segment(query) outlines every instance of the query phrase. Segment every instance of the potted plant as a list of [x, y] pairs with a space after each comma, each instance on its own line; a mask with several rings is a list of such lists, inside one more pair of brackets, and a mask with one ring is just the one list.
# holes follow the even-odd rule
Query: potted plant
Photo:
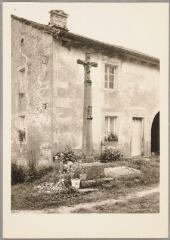
[[105, 141], [108, 142], [114, 142], [118, 141], [118, 139], [117, 135], [111, 132], [112, 133], [108, 134], [109, 135], [105, 137]]
[[72, 178], [71, 180], [71, 184], [73, 188], [79, 189], [80, 187], [80, 178]]

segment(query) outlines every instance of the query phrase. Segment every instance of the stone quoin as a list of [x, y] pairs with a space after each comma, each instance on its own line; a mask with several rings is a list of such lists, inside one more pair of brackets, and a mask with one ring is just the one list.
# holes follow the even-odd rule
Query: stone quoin
[[[76, 151], [83, 151], [90, 156], [101, 153], [101, 148], [105, 143], [121, 149], [125, 157], [141, 155], [149, 156], [154, 152], [159, 152], [159, 113], [160, 109], [159, 94], [160, 89], [159, 82], [159, 59], [136, 51], [105, 43], [72, 33], [67, 27], [67, 14], [60, 10], [51, 10], [49, 24], [45, 25], [12, 15], [11, 20], [11, 45], [12, 59], [11, 74], [12, 108], [11, 135], [12, 159], [27, 164], [28, 156], [28, 149], [34, 149], [39, 164], [51, 164], [55, 152], [63, 150], [68, 145]], [[90, 53], [91, 62], [90, 76], [87, 76], [89, 67], [86, 53]], [[92, 62], [96, 64], [94, 69]]]

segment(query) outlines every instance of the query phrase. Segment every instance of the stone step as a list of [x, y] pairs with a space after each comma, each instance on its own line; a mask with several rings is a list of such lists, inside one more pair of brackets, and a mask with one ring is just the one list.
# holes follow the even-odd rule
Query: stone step
[[81, 193], [87, 193], [97, 191], [99, 190], [95, 188], [81, 188], [77, 190]]
[[112, 178], [97, 178], [99, 179], [85, 180], [81, 180], [80, 183], [80, 188], [90, 188], [95, 187], [99, 185], [108, 183], [112, 181], [114, 179]]

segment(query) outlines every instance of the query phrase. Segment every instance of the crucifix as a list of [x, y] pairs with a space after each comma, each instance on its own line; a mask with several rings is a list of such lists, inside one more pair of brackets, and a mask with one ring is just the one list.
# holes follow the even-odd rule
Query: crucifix
[[93, 159], [93, 145], [92, 126], [92, 118], [93, 120], [92, 113], [92, 82], [90, 78], [90, 73], [91, 67], [97, 67], [98, 65], [98, 64], [94, 62], [90, 62], [90, 53], [86, 53], [85, 56], [85, 61], [79, 59], [78, 58], [77, 63], [83, 65], [84, 67], [85, 72], [84, 75], [84, 99], [83, 118], [83, 151], [86, 157], [87, 162], [88, 161], [92, 161]]

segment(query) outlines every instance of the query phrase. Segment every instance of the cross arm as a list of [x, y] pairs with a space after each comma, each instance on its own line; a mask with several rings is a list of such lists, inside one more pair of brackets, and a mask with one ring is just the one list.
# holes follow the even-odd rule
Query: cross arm
[[93, 67], [98, 67], [98, 64], [94, 62], [92, 62], [89, 64]]
[[83, 61], [79, 59], [77, 60], [77, 64], [85, 65], [86, 63]]
[[85, 66], [85, 65], [93, 67], [97, 67], [99, 65], [97, 63], [93, 62], [86, 62], [82, 60], [78, 59], [77, 62], [77, 64], [80, 64]]

